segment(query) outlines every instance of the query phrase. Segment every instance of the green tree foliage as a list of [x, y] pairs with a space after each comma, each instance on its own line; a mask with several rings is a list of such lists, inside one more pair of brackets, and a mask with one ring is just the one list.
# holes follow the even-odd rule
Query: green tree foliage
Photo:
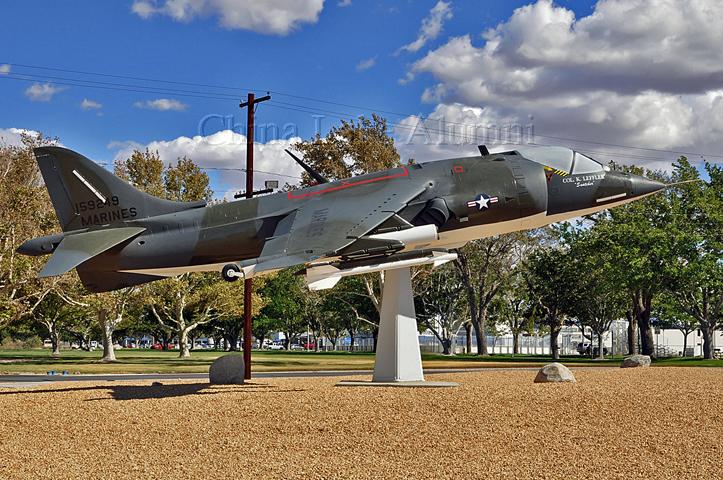
[[0, 143], [0, 328], [12, 321], [31, 315], [45, 296], [56, 287], [57, 279], [42, 280], [37, 278], [37, 273], [42, 267], [46, 259], [41, 257], [29, 257], [16, 254], [16, 249], [27, 239], [52, 233], [58, 230], [57, 219], [41, 177], [33, 152], [33, 148], [56, 143], [57, 140], [42, 136], [22, 135], [22, 146], [11, 146]]
[[266, 300], [265, 304], [261, 309], [259, 315], [262, 322], [270, 322], [274, 330], [281, 331], [285, 334], [284, 347], [288, 350], [290, 342], [294, 338], [306, 328], [306, 323], [303, 318], [305, 297], [306, 293], [302, 278], [295, 274], [295, 269], [284, 269], [269, 277], [259, 291]]
[[686, 356], [688, 347], [688, 336], [699, 327], [699, 323], [697, 319], [684, 311], [680, 306], [680, 302], [675, 298], [675, 294], [666, 294], [661, 297], [655, 308], [653, 313], [655, 320], [654, 327], [662, 329], [668, 329], [679, 330], [683, 336], [683, 348], [681, 352], [681, 356]]
[[448, 264], [435, 269], [426, 268], [416, 277], [415, 300], [415, 308], [418, 322], [423, 329], [429, 329], [435, 336], [442, 346], [444, 355], [452, 354], [451, 349], [455, 334], [467, 320], [468, 307], [463, 293], [464, 285], [456, 273], [454, 265]]
[[[218, 275], [190, 273], [155, 282], [142, 287], [143, 294], [140, 298], [145, 302], [153, 316], [165, 330], [172, 330], [179, 339], [180, 356], [185, 357], [190, 355], [187, 343], [191, 332], [200, 326], [215, 321], [240, 316], [237, 286], [222, 281]], [[178, 160], [175, 165], [169, 164], [165, 169], [158, 152], [147, 151], [135, 151], [128, 159], [116, 162], [115, 171], [117, 175], [129, 181], [138, 188], [158, 197], [181, 201], [209, 200], [212, 195], [209, 178], [193, 161], [185, 157]]]
[[236, 284], [223, 281], [216, 274], [197, 274], [188, 273], [149, 284], [145, 289], [145, 296], [144, 301], [157, 321], [165, 328], [174, 331], [179, 339], [179, 357], [190, 357], [190, 352], [188, 342], [191, 333], [198, 327], [219, 319], [240, 317], [243, 312]]
[[622, 317], [629, 306], [629, 298], [625, 289], [616, 280], [617, 260], [609, 250], [598, 248], [594, 229], [578, 228], [567, 232], [565, 238], [569, 248], [568, 255], [573, 263], [571, 273], [575, 275], [576, 284], [575, 289], [569, 292], [568, 312], [571, 319], [580, 329], [585, 338], [588, 327], [591, 332], [590, 336], [591, 344], [597, 339], [599, 358], [604, 358], [604, 336], [614, 321]]
[[574, 300], [578, 295], [580, 271], [576, 269], [577, 265], [568, 248], [560, 245], [538, 250], [531, 254], [527, 261], [524, 275], [529, 297], [534, 304], [538, 321], [543, 325], [549, 328], [551, 354], [553, 359], [559, 359], [559, 350], [558, 337], [569, 312], [574, 310]]
[[474, 329], [478, 348], [478, 355], [488, 355], [487, 337], [488, 331], [488, 310], [494, 300], [501, 290], [510, 280], [514, 274], [515, 268], [523, 259], [534, 242], [534, 235], [527, 232], [517, 232], [509, 234], [491, 237], [470, 242], [464, 247], [458, 250], [458, 259], [454, 262], [463, 285], [468, 305], [471, 323]]
[[[376, 171], [392, 168], [399, 165], [400, 157], [394, 145], [394, 139], [387, 134], [387, 120], [373, 113], [371, 120], [361, 115], [357, 120], [342, 121], [340, 126], [332, 127], [325, 137], [317, 136], [311, 140], [299, 142], [293, 148], [302, 153], [305, 161], [317, 171], [328, 179], [341, 179]], [[302, 185], [309, 185], [315, 182], [304, 172], [302, 179]]]
[[673, 180], [691, 182], [678, 185], [668, 193], [668, 199], [671, 205], [672, 214], [665, 229], [675, 240], [676, 246], [665, 265], [666, 291], [683, 315], [677, 315], [679, 323], [686, 315], [696, 320], [703, 336], [703, 352], [705, 358], [713, 358], [713, 333], [723, 325], [723, 167], [704, 162], [704, 168], [710, 179], [709, 183], [702, 182], [697, 169], [690, 164], [686, 157], [680, 157], [675, 166]]
[[[651, 326], [651, 315], [654, 299], [664, 290], [666, 283], [666, 269], [670, 261], [677, 256], [676, 247], [677, 238], [681, 235], [680, 230], [673, 227], [669, 196], [664, 192], [601, 213], [594, 217], [593, 236], [590, 240], [590, 249], [605, 252], [615, 261], [614, 266], [610, 271], [615, 283], [624, 287], [628, 295], [629, 305], [626, 314], [629, 321], [628, 338], [630, 353], [638, 353], [638, 328], [640, 333], [640, 343], [643, 354], [654, 355], [653, 336]], [[659, 180], [667, 180], [661, 174], [647, 173]], [[629, 168], [635, 175], [644, 173], [640, 169]]]

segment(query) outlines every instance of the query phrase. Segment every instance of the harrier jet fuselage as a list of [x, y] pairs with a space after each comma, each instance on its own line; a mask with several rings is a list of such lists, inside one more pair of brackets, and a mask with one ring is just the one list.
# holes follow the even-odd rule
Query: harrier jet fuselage
[[76, 268], [85, 286], [93, 292], [114, 290], [188, 272], [219, 271], [227, 280], [264, 274], [295, 265], [305, 265], [308, 284], [313, 289], [331, 288], [342, 276], [427, 263], [442, 263], [454, 257], [451, 251], [474, 239], [538, 227], [620, 205], [661, 190], [665, 185], [639, 176], [613, 171], [581, 153], [562, 147], [517, 147], [513, 150], [491, 154], [481, 146], [482, 155], [409, 165], [338, 181], [231, 202], [217, 204], [174, 202], [147, 195], [76, 152], [60, 147], [37, 147], [35, 155], [64, 233], [28, 240], [18, 250], [27, 255], [53, 254], [39, 276], [55, 276]]

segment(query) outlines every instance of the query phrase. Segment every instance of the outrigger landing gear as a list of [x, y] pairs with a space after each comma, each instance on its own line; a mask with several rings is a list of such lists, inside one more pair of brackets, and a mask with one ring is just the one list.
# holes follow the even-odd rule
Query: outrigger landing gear
[[226, 264], [222, 269], [221, 274], [223, 279], [229, 282], [233, 282], [238, 280], [239, 278], [244, 277], [239, 266], [235, 264]]

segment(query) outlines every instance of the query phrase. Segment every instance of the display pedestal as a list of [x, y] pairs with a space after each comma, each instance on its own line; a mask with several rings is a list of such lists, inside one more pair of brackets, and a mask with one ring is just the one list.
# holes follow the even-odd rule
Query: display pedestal
[[429, 382], [424, 380], [411, 281], [410, 267], [385, 270], [382, 304], [374, 370], [372, 381], [339, 381], [339, 386], [385, 386], [432, 387], [457, 386], [454, 382]]
[[418, 337], [418, 333], [413, 298], [410, 268], [403, 268], [385, 271], [381, 310], [373, 382], [417, 382], [424, 381]]

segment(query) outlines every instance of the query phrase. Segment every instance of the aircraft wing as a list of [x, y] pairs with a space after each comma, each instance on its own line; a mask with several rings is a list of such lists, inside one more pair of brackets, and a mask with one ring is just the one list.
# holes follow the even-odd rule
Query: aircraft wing
[[[306, 193], [288, 192], [289, 201], [305, 198], [300, 207], [279, 223], [273, 236], [267, 240], [259, 258], [259, 264], [263, 263], [265, 258], [273, 258], [282, 256], [291, 257], [296, 265], [301, 260], [307, 262], [326, 257], [332, 257], [403, 209], [410, 201], [425, 191], [426, 186], [412, 181], [397, 181], [393, 182], [377, 181], [372, 177], [372, 181], [360, 180], [367, 183], [352, 184], [332, 187], [328, 192], [322, 189]], [[391, 175], [406, 176], [406, 168], [401, 168]]]
[[98, 230], [68, 235], [64, 237], [38, 276], [43, 277], [57, 276], [67, 272], [93, 257], [145, 231], [145, 227], [123, 227]]

